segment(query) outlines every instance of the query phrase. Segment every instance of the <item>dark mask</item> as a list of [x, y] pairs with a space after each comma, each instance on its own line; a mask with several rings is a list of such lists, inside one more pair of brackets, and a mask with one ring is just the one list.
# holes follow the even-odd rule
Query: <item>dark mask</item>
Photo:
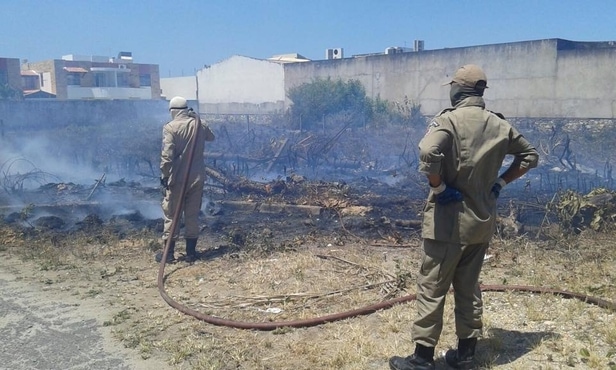
[[450, 91], [450, 98], [452, 106], [455, 106], [467, 97], [476, 96], [480, 97], [483, 96], [484, 90], [483, 88], [478, 88], [470, 87], [453, 82], [452, 81]]

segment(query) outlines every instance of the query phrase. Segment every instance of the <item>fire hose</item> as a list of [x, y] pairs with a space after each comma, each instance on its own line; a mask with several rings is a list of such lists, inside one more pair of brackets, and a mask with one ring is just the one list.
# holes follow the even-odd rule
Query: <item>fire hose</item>
[[[390, 308], [395, 305], [416, 300], [416, 294], [408, 295], [373, 304], [356, 309], [313, 318], [289, 321], [269, 322], [249, 322], [226, 319], [205, 314], [183, 305], [173, 300], [167, 293], [164, 286], [165, 279], [164, 272], [168, 252], [175, 233], [182, 209], [184, 196], [186, 192], [190, 171], [186, 171], [181, 188], [180, 197], [181, 201], [177, 203], [170, 228], [170, 236], [166, 241], [158, 273], [158, 290], [164, 301], [172, 307], [185, 314], [210, 324], [241, 329], [249, 329], [266, 331], [286, 327], [311, 327], [359, 316], [371, 314], [377, 311]], [[576, 299], [586, 303], [593, 304], [612, 311], [616, 311], [616, 303], [599, 298], [573, 292], [548, 288], [518, 285], [481, 285], [482, 292], [524, 292], [556, 295], [568, 299]], [[195, 123], [197, 127], [188, 152], [188, 168], [191, 168], [200, 127], [200, 118], [195, 114]]]

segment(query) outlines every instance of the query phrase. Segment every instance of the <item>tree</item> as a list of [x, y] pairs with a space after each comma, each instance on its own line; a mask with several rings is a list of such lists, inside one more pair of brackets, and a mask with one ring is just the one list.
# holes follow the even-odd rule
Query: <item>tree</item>
[[346, 82], [339, 79], [335, 81], [328, 77], [327, 79], [317, 78], [310, 83], [306, 83], [289, 89], [288, 97], [293, 103], [290, 111], [292, 122], [296, 125], [308, 129], [316, 127], [322, 121], [325, 116], [343, 112], [347, 112], [358, 118], [356, 121], [358, 125], [362, 124], [364, 120], [370, 117], [372, 113], [372, 105], [369, 98], [366, 97], [365, 87], [357, 80], [350, 80]]
[[290, 110], [290, 121], [292, 126], [310, 130], [323, 124], [325, 117], [344, 113], [344, 118], [349, 120], [351, 126], [361, 126], [367, 124], [378, 126], [390, 124], [408, 126], [416, 126], [424, 128], [425, 124], [425, 119], [421, 112], [421, 105], [416, 103], [405, 96], [402, 102], [392, 102], [381, 99], [379, 95], [374, 99], [367, 97], [364, 86], [357, 80], [350, 80], [345, 82], [339, 79], [334, 81], [329, 77], [325, 79], [318, 78], [309, 83], [305, 83], [292, 88], [288, 91], [288, 97], [293, 103]]

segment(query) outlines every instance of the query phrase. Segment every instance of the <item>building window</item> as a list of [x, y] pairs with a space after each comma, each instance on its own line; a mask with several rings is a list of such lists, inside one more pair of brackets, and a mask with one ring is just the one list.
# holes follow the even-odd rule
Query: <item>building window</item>
[[149, 74], [141, 74], [140, 77], [140, 86], [151, 86], [151, 75]]
[[117, 73], [117, 86], [120, 87], [129, 87], [129, 73]]
[[115, 79], [115, 73], [111, 72], [99, 72], [94, 74], [94, 83], [95, 87], [115, 87], [116, 80]]
[[3, 86], [8, 84], [8, 73], [9, 72], [0, 70], [0, 86]]
[[79, 73], [67, 73], [67, 85], [76, 86], [81, 86], [81, 74]]
[[39, 81], [39, 76], [22, 76], [23, 89], [26, 90], [37, 90], [40, 88], [39, 85], [40, 79]]

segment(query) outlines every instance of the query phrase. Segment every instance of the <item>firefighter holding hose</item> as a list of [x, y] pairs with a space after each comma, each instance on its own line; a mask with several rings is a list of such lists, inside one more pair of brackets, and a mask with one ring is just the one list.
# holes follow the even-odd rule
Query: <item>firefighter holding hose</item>
[[[170, 100], [169, 109], [172, 120], [164, 125], [163, 131], [160, 169], [161, 173], [160, 181], [164, 191], [164, 198], [162, 202], [162, 208], [164, 216], [163, 245], [170, 243], [166, 258], [167, 263], [175, 261], [174, 253], [176, 241], [179, 235], [179, 226], [172, 233], [174, 211], [180, 206], [184, 220], [184, 234], [186, 245], [186, 262], [193, 262], [198, 258], [196, 247], [200, 231], [199, 220], [205, 177], [204, 151], [205, 141], [213, 141], [215, 137], [211, 130], [199, 117], [196, 113], [189, 109], [185, 98], [177, 96]], [[162, 260], [163, 253], [158, 252], [155, 259], [158, 263]], [[184, 194], [182, 194], [183, 183], [187, 179]]]
[[[487, 87], [487, 77], [479, 66], [470, 64], [459, 68], [450, 82], [450, 98], [452, 106], [439, 113], [430, 123], [426, 134], [419, 144], [420, 156], [419, 171], [425, 174], [429, 180], [430, 191], [424, 211], [422, 228], [423, 254], [417, 282], [417, 317], [411, 329], [412, 338], [416, 345], [414, 353], [407, 357], [393, 356], [389, 362], [391, 370], [434, 369], [434, 352], [442, 331], [445, 298], [452, 285], [454, 290], [456, 334], [458, 338], [458, 348], [446, 352], [445, 359], [448, 365], [455, 368], [471, 368], [478, 337], [482, 336], [482, 298], [478, 281], [485, 254], [496, 227], [496, 201], [505, 186], [538, 165], [538, 152], [526, 139], [499, 114], [486, 110], [483, 94]], [[514, 156], [511, 165], [499, 176], [499, 172], [507, 155]]]

